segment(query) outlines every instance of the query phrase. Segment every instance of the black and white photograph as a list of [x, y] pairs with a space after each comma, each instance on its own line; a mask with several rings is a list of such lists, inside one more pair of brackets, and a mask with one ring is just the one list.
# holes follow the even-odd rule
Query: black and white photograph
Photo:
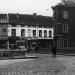
[[75, 27], [75, 0], [0, 0], [0, 75], [75, 75]]

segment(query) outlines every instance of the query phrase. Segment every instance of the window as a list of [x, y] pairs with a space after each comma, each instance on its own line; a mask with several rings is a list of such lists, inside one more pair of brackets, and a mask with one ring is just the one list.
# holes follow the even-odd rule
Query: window
[[28, 29], [28, 36], [31, 37], [31, 29]]
[[12, 29], [12, 36], [16, 36], [16, 29]]
[[21, 29], [21, 37], [25, 37], [25, 29]]
[[63, 43], [62, 38], [59, 38], [57, 41], [57, 46], [58, 48], [62, 48], [63, 47]]
[[63, 33], [68, 33], [68, 24], [64, 24], [63, 27]]
[[33, 30], [33, 37], [36, 37], [36, 30]]
[[7, 29], [5, 28], [4, 27], [3, 32], [7, 32]]
[[44, 37], [47, 37], [47, 30], [44, 30]]
[[68, 46], [68, 40], [66, 39], [62, 42], [64, 42], [64, 48], [67, 48]]
[[2, 28], [2, 37], [6, 37], [8, 35], [7, 28]]
[[39, 30], [39, 37], [42, 37], [42, 30]]
[[50, 30], [49, 32], [49, 38], [53, 37], [52, 36], [52, 32]]
[[63, 11], [63, 19], [68, 19], [68, 12], [67, 11]]

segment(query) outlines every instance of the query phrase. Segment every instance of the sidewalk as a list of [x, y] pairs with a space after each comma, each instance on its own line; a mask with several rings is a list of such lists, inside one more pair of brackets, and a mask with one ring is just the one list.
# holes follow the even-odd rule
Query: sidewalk
[[35, 59], [39, 57], [32, 55], [25, 54], [27, 55], [23, 56], [18, 56], [8, 57], [4, 57], [0, 58], [0, 60], [4, 60], [15, 59]]

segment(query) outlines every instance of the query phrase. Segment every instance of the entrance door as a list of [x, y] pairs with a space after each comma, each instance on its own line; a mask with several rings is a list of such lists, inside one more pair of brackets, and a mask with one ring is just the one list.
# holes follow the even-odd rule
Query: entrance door
[[39, 48], [38, 49], [39, 53], [50, 53], [51, 52], [52, 40], [48, 39], [50, 40], [44, 39], [42, 39], [38, 41], [38, 46]]

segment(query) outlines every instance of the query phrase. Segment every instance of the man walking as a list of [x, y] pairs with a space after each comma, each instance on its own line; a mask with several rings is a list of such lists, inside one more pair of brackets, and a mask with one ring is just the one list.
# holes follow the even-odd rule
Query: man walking
[[51, 53], [52, 51], [52, 57], [56, 57], [57, 47], [57, 41], [55, 37], [54, 38], [52, 44], [52, 48]]

